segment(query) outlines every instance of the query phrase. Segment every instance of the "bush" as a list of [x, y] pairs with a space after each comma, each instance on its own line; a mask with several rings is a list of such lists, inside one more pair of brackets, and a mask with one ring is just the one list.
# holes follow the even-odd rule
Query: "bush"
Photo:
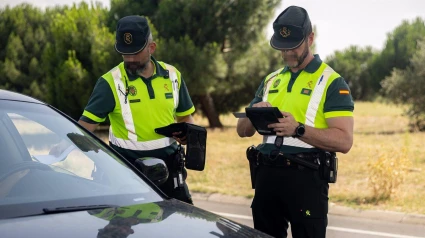
[[400, 149], [386, 150], [381, 150], [376, 153], [378, 156], [376, 160], [371, 160], [368, 164], [368, 170], [370, 170], [370, 174], [368, 179], [369, 185], [373, 191], [373, 197], [375, 201], [386, 200], [390, 199], [392, 194], [396, 191], [399, 186], [403, 181], [406, 175], [408, 169], [411, 163], [407, 156], [407, 148], [408, 147], [404, 146]]

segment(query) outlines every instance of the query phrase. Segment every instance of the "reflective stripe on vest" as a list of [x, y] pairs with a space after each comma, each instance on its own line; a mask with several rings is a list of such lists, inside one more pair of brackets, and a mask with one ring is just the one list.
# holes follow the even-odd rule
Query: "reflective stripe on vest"
[[177, 109], [179, 102], [179, 86], [177, 74], [173, 66], [169, 65], [164, 63], [169, 72], [169, 78], [171, 81], [172, 86], [173, 90], [174, 108]]
[[121, 108], [122, 115], [126, 130], [128, 131], [128, 140], [123, 139], [115, 137], [112, 129], [113, 125], [111, 124], [109, 131], [109, 141], [113, 144], [119, 147], [126, 149], [143, 151], [148, 150], [160, 149], [169, 146], [176, 141], [172, 138], [165, 137], [160, 139], [142, 142], [137, 141], [137, 135], [135, 131], [135, 127], [133, 118], [130, 106], [130, 103], [126, 102], [126, 96], [122, 93], [127, 91], [122, 80], [122, 76], [119, 67], [115, 67], [111, 72], [114, 82], [117, 94]]
[[[334, 73], [333, 69], [327, 66], [324, 70], [320, 78], [315, 86], [307, 108], [306, 117], [304, 124], [309, 126], [314, 127], [314, 121], [324, 92], [326, 88], [327, 82], [332, 73]], [[302, 141], [297, 138], [289, 137], [284, 137], [283, 145], [296, 147], [307, 148], [315, 148], [311, 145]], [[263, 143], [274, 144], [275, 142], [276, 136], [263, 136]], [[268, 92], [272, 82], [268, 82], [266, 86], [265, 92]], [[263, 101], [267, 101], [267, 97], [263, 97]]]
[[[123, 94], [123, 92], [127, 93], [127, 89], [124, 85], [122, 79], [121, 71], [120, 70], [118, 66], [111, 71], [114, 82], [117, 94], [121, 108], [123, 119], [125, 126], [125, 127], [128, 132], [128, 136], [129, 140], [137, 141], [137, 136], [135, 131], [135, 127], [131, 110], [130, 105], [131, 104], [126, 102], [126, 95]], [[112, 130], [112, 127], [110, 127], [110, 130]]]
[[279, 74], [280, 70], [273, 72], [269, 78], [267, 80], [264, 86], [263, 96], [262, 99], [264, 102], [267, 101], [268, 96], [269, 92], [269, 89], [271, 85], [274, 78]]
[[113, 134], [111, 129], [110, 128], [109, 135], [109, 141], [113, 144], [119, 147], [126, 149], [142, 151], [159, 149], [164, 148], [173, 144], [176, 141], [172, 138], [166, 137], [160, 139], [142, 142], [130, 140], [125, 140], [120, 138], [116, 138]]
[[322, 98], [324, 92], [326, 88], [327, 82], [330, 77], [334, 72], [334, 70], [328, 66], [324, 70], [314, 89], [313, 93], [310, 99], [306, 114], [306, 120], [304, 124], [309, 126], [314, 127], [314, 123], [318, 108]]

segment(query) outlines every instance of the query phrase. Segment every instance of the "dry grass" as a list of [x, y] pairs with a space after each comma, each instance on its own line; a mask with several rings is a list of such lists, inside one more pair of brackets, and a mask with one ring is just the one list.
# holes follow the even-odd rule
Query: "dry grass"
[[[425, 213], [425, 203], [422, 199], [425, 195], [425, 178], [422, 174], [425, 169], [425, 149], [423, 145], [424, 133], [409, 133], [407, 128], [408, 120], [403, 114], [403, 108], [380, 103], [356, 102], [354, 144], [349, 154], [338, 154], [339, 164], [338, 183], [330, 185], [330, 201], [341, 204], [358, 207], [409, 212]], [[254, 192], [250, 186], [250, 182], [248, 162], [245, 156], [245, 150], [250, 145], [261, 143], [261, 138], [258, 134], [251, 138], [238, 138], [235, 127], [237, 120], [231, 114], [220, 117], [225, 129], [208, 130], [207, 153], [207, 162], [205, 170], [201, 172], [189, 171], [188, 184], [192, 191], [211, 193], [219, 193], [249, 197], [253, 196]], [[384, 154], [389, 157], [404, 149], [405, 154], [410, 163], [410, 168], [405, 171], [404, 182], [395, 190], [390, 199], [380, 199], [375, 197], [369, 181], [372, 171], [369, 166], [378, 159], [380, 152], [385, 152]], [[206, 118], [195, 117], [196, 123], [204, 126], [208, 125]]]

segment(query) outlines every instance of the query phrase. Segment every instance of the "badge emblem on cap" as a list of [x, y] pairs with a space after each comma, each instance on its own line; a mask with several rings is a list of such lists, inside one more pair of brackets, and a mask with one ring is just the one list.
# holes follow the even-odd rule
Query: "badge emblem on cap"
[[132, 42], [132, 37], [131, 33], [124, 33], [124, 42], [127, 44], [131, 44]]
[[291, 32], [287, 27], [283, 27], [280, 32], [280, 34], [283, 35], [281, 36], [285, 38], [289, 36], [290, 36]]

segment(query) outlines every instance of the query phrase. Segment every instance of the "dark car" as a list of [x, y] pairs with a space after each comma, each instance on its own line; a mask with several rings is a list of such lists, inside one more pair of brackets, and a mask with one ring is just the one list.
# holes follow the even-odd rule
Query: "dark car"
[[[0, 238], [17, 237], [267, 237], [266, 234], [198, 208], [167, 197], [157, 187], [153, 181], [149, 179], [141, 172], [144, 167], [137, 168], [130, 164], [120, 155], [98, 138], [80, 126], [73, 120], [53, 107], [32, 98], [0, 89]], [[147, 168], [157, 172], [156, 177], [164, 171], [160, 164], [146, 163]]]

